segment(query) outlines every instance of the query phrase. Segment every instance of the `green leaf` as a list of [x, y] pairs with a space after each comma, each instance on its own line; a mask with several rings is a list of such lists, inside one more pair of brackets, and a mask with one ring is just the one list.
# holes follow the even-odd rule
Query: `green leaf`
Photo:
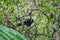
[[36, 23], [40, 24], [41, 20], [40, 22], [40, 18], [38, 18], [37, 20], [36, 18]]
[[46, 4], [45, 3], [44, 8], [48, 10], [52, 10], [53, 8], [53, 6], [48, 4]]
[[[1, 36], [1, 33], [3, 37], [5, 37], [5, 39], [7, 39], [7, 40], [10, 39], [10, 40], [13, 39], [13, 40], [28, 40], [26, 38], [24, 38], [24, 36], [22, 36], [22, 34], [19, 33], [20, 33], [10, 28], [7, 28], [7, 27], [3, 26], [2, 25], [0, 26], [0, 36]], [[4, 39], [4, 38], [3, 39]]]
[[[0, 37], [3, 37], [3, 39], [10, 40], [9, 37], [2, 32], [0, 30]], [[1, 40], [1, 39], [0, 38], [0, 40]]]

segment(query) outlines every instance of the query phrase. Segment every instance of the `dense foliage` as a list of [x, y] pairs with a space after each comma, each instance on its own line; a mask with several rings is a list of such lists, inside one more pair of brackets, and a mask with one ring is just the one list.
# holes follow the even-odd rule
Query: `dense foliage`
[[[60, 0], [42, 0], [44, 1], [40, 0], [0, 0], [0, 25], [4, 25], [4, 26], [12, 28], [12, 29], [16, 30], [26, 37], [28, 40], [54, 40], [54, 39], [58, 40], [60, 37]], [[30, 20], [27, 20], [28, 19]]]

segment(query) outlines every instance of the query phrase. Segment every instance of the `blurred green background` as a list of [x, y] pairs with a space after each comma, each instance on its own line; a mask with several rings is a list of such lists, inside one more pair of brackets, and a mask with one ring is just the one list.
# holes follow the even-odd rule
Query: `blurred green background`
[[[57, 40], [60, 40], [59, 37], [60, 39], [60, 0], [0, 0], [0, 25], [4, 25], [5, 26], [13, 29], [16, 30], [26, 37], [28, 40], [55, 40], [53, 39]], [[25, 19], [27, 19], [31, 16], [28, 15], [30, 11], [32, 12], [31, 17], [34, 21], [33, 22], [29, 27], [25, 25], [22, 24], [21, 26], [17, 26], [18, 23], [24, 23]], [[4, 30], [4, 29], [3, 28], [3, 30]]]

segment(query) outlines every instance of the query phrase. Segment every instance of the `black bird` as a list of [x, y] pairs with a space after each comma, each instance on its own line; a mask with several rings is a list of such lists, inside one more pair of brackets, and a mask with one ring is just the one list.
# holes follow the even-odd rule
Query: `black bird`
[[24, 25], [30, 26], [33, 22], [33, 19], [31, 18], [29, 18], [24, 21]]

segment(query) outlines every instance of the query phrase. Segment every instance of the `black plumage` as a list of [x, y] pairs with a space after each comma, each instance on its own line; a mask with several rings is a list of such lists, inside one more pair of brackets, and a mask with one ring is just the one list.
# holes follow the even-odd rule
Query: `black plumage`
[[24, 25], [30, 26], [33, 22], [33, 19], [31, 18], [29, 18], [24, 21]]

